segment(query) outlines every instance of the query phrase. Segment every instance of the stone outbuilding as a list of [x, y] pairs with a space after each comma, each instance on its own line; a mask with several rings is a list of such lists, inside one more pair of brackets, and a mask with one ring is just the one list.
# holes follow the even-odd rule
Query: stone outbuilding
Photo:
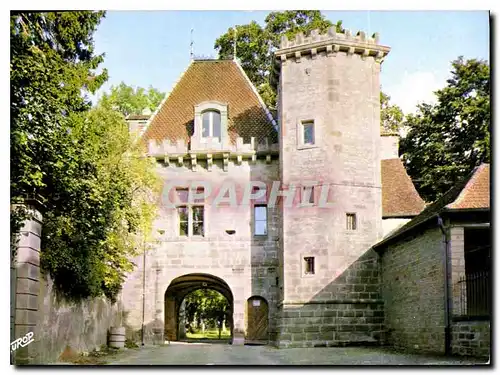
[[388, 344], [399, 348], [416, 351], [489, 357], [490, 349], [491, 287], [490, 164], [482, 164], [464, 181], [449, 191], [406, 224], [392, 233], [372, 248], [380, 255], [381, 296], [384, 301], [385, 328]]

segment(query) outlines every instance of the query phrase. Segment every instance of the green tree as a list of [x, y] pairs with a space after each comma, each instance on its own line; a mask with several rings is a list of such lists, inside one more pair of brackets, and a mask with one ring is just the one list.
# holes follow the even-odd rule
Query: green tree
[[472, 59], [466, 60], [461, 56], [452, 62], [451, 78], [447, 80], [447, 86], [435, 92], [438, 101], [435, 105], [425, 104], [419, 105], [417, 113], [406, 117], [404, 124], [409, 130], [406, 136], [401, 143], [401, 151], [409, 174], [415, 182], [416, 187], [424, 199], [430, 202], [436, 200], [459, 181], [466, 177], [474, 168], [482, 163], [490, 161], [490, 70], [487, 61]]
[[[102, 108], [92, 109], [87, 93], [93, 93], [107, 80], [107, 70], [97, 75], [96, 70], [103, 59], [103, 55], [95, 55], [92, 36], [104, 14], [100, 12], [68, 12], [12, 13], [10, 21], [11, 43], [11, 198], [13, 203], [35, 197], [43, 206], [44, 227], [42, 233], [41, 266], [52, 278], [57, 291], [64, 297], [75, 299], [104, 295], [113, 299], [120, 287], [123, 276], [133, 265], [128, 260], [147, 231], [153, 216], [152, 196], [157, 190], [157, 183], [150, 160], [138, 157], [138, 150], [133, 149], [122, 114]], [[11, 233], [15, 234], [26, 215], [24, 211], [12, 211]]]
[[390, 103], [390, 96], [389, 96], [381, 91], [380, 93], [381, 113], [381, 129], [383, 132], [394, 133], [398, 133], [404, 117], [404, 115], [400, 107], [396, 105]]
[[166, 94], [150, 86], [147, 90], [140, 87], [134, 89], [133, 87], [126, 85], [123, 81], [117, 86], [111, 86], [110, 93], [104, 93], [99, 101], [99, 105], [100, 105], [106, 108], [116, 110], [124, 115], [124, 116], [141, 114], [144, 109], [155, 111]]
[[77, 154], [78, 165], [68, 172], [64, 179], [60, 176], [61, 187], [58, 191], [72, 194], [58, 204], [57, 209], [45, 212], [44, 229], [45, 233], [42, 258], [44, 269], [50, 273], [58, 289], [65, 297], [82, 298], [104, 294], [113, 300], [120, 289], [126, 273], [132, 271], [133, 265], [130, 259], [142, 251], [141, 247], [151, 230], [151, 225], [155, 212], [154, 198], [158, 191], [158, 183], [152, 160], [141, 157], [140, 149], [134, 148], [122, 115], [118, 112], [99, 107], [89, 112], [85, 117], [76, 119], [72, 129], [73, 141], [79, 145], [80, 150]]
[[227, 319], [227, 317], [229, 310], [229, 303], [225, 297], [219, 292], [209, 289], [198, 289], [188, 295], [185, 299], [186, 307], [185, 306], [186, 319], [190, 324], [196, 321], [200, 322], [203, 321], [211, 326], [217, 326], [219, 330], [219, 338], [221, 334], [222, 322]]
[[[261, 95], [267, 106], [271, 109], [276, 109], [276, 89], [270, 82], [270, 73], [272, 65], [273, 53], [279, 46], [280, 35], [286, 35], [292, 39], [297, 33], [302, 32], [306, 35], [316, 28], [325, 33], [329, 27], [333, 26], [332, 22], [324, 18], [320, 11], [311, 10], [309, 11], [294, 11], [272, 12], [265, 18], [265, 26], [261, 27], [255, 20], [246, 25], [237, 25], [229, 29], [215, 41], [215, 48], [218, 52], [220, 60], [232, 57], [234, 53], [234, 43], [236, 38], [236, 53], [242, 67]], [[338, 21], [336, 25], [338, 32], [343, 32], [342, 22]]]
[[[10, 19], [11, 62], [10, 66], [11, 94], [11, 199], [13, 203], [23, 201], [28, 198], [35, 198], [50, 206], [49, 198], [57, 185], [52, 187], [52, 176], [64, 174], [72, 160], [69, 156], [75, 146], [68, 142], [70, 127], [69, 120], [70, 114], [82, 113], [90, 109], [90, 100], [80, 94], [81, 90], [94, 93], [107, 78], [107, 70], [97, 75], [95, 69], [104, 60], [102, 55], [95, 56], [92, 35], [105, 12], [85, 12], [41, 13], [13, 12]], [[13, 210], [11, 217], [12, 233], [16, 233], [26, 214], [21, 210]]]

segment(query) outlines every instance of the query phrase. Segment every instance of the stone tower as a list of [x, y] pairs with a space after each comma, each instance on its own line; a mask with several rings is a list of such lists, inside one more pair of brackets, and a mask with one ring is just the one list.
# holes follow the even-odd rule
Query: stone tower
[[299, 33], [294, 40], [282, 39], [280, 49], [274, 52], [279, 66], [278, 105], [280, 128], [280, 173], [286, 195], [295, 198], [292, 205], [282, 202], [282, 233], [280, 237], [280, 320], [278, 324], [278, 346], [326, 346], [357, 342], [378, 341], [382, 329], [383, 315], [378, 286], [377, 262], [370, 248], [381, 236], [382, 207], [381, 202], [380, 105], [380, 64], [391, 48], [379, 45], [377, 33], [371, 39], [361, 32], [354, 36], [348, 31], [340, 35], [333, 26], [326, 34], [320, 35], [315, 29], [308, 38]]

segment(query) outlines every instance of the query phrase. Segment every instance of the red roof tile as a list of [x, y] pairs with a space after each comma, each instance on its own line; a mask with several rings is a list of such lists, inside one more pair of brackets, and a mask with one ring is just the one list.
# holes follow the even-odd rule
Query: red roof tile
[[228, 104], [228, 133], [233, 144], [237, 137], [243, 137], [245, 142], [249, 142], [249, 137], [255, 137], [257, 142], [263, 138], [267, 137], [271, 138], [272, 142], [277, 142], [277, 132], [272, 123], [272, 119], [266, 111], [250, 81], [236, 62], [229, 60], [207, 60], [203, 61], [193, 61], [190, 65], [158, 111], [152, 118], [142, 137], [146, 144], [149, 140], [162, 141], [166, 139], [173, 141], [183, 139], [187, 144], [193, 132], [194, 120], [194, 106], [205, 101], [216, 101]]
[[404, 233], [430, 220], [443, 212], [451, 212], [462, 209], [490, 209], [489, 198], [489, 164], [483, 164], [473, 170], [469, 176], [449, 190], [442, 197], [430, 204], [418, 215], [377, 244], [372, 247], [375, 249], [382, 249], [387, 243], [391, 242]]
[[383, 217], [405, 217], [418, 215], [425, 207], [425, 203], [418, 193], [402, 162], [399, 158], [382, 160], [381, 166], [382, 176], [382, 199]]
[[483, 164], [479, 166], [458, 196], [454, 201], [446, 206], [449, 209], [467, 209], [490, 208], [490, 164]]

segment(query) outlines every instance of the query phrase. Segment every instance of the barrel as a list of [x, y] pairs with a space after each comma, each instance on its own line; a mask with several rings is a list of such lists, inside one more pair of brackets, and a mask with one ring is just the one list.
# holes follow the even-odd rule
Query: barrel
[[113, 348], [124, 348], [125, 344], [125, 327], [111, 327], [110, 330], [109, 346]]

